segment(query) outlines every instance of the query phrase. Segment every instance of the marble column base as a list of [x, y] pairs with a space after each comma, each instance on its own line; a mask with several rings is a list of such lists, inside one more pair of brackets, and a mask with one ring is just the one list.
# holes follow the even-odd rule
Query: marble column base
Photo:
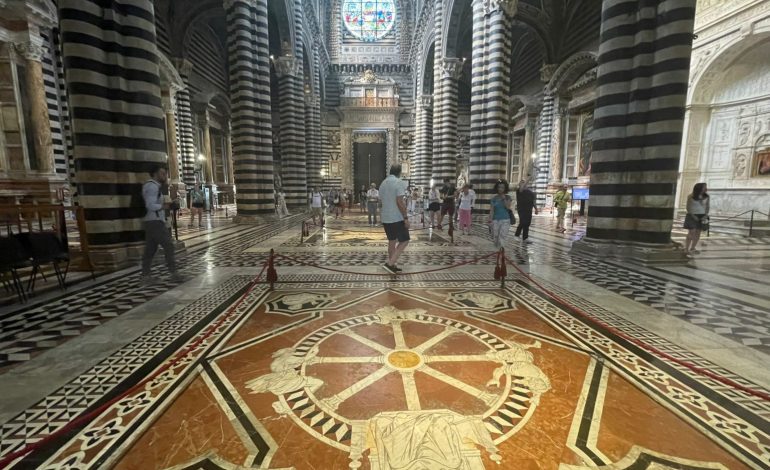
[[584, 238], [573, 243], [571, 251], [575, 253], [586, 254], [603, 258], [614, 258], [639, 262], [646, 264], [686, 264], [690, 261], [686, 256], [680, 244], [676, 243], [662, 244], [652, 244]]
[[273, 214], [260, 215], [252, 216], [246, 216], [238, 215], [233, 218], [233, 222], [237, 224], [262, 224], [268, 222], [274, 222], [280, 220], [277, 214], [273, 213]]
[[[139, 244], [126, 247], [100, 248], [91, 248], [89, 254], [92, 263], [96, 271], [112, 271], [134, 266], [141, 260], [144, 248], [144, 243]], [[186, 247], [185, 242], [174, 240], [176, 253], [185, 251]], [[159, 259], [164, 258], [160, 248], [156, 254]]]

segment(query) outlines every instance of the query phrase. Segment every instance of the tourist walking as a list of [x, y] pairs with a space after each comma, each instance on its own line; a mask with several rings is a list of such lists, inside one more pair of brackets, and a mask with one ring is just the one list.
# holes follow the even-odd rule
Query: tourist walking
[[710, 198], [707, 192], [707, 187], [706, 183], [698, 183], [694, 185], [692, 192], [687, 198], [686, 214], [684, 222], [684, 228], [688, 230], [685, 243], [685, 255], [699, 254], [699, 252], [696, 248], [701, 236], [702, 231], [708, 229], [709, 220]]
[[142, 196], [146, 211], [143, 221], [145, 236], [145, 243], [142, 261], [142, 283], [146, 285], [154, 285], [157, 281], [150, 276], [151, 264], [159, 245], [163, 248], [167, 268], [173, 281], [178, 283], [181, 279], [176, 270], [175, 257], [175, 248], [171, 238], [171, 233], [166, 223], [167, 217], [167, 211], [174, 209], [176, 202], [164, 202], [162, 191], [162, 186], [166, 184], [168, 177], [166, 168], [161, 165], [154, 165], [149, 173], [152, 178], [142, 186]]
[[429, 192], [428, 197], [428, 203], [429, 201], [428, 209], [430, 216], [430, 226], [431, 228], [435, 227], [435, 220], [437, 213], [441, 210], [440, 199], [440, 193], [438, 189], [437, 185], [434, 185]]
[[561, 186], [554, 196], [554, 204], [557, 210], [557, 222], [556, 231], [563, 233], [566, 232], [564, 221], [565, 215], [571, 201], [571, 197], [568, 190], [568, 185], [565, 184]]
[[289, 213], [287, 208], [286, 201], [285, 193], [282, 188], [278, 188], [276, 195], [276, 205], [278, 217], [281, 218], [289, 216]]
[[450, 224], [455, 212], [455, 199], [457, 195], [457, 190], [454, 184], [453, 185], [450, 178], [445, 178], [444, 181], [441, 192], [442, 201], [441, 210], [438, 222], [438, 229], [442, 231], [442, 223], [444, 216], [449, 215]]
[[202, 219], [202, 215], [205, 205], [205, 195], [201, 188], [199, 183], [196, 183], [190, 192], [191, 206], [191, 219], [188, 228], [193, 228], [196, 214], [198, 215], [198, 227], [203, 229]]
[[311, 214], [313, 220], [313, 224], [316, 225], [316, 218], [318, 218], [320, 226], [323, 226], [323, 194], [319, 191], [318, 191], [313, 187], [310, 192], [309, 197], [308, 197], [310, 206]]
[[519, 217], [519, 224], [515, 233], [516, 237], [522, 236], [522, 243], [527, 244], [533, 243], [529, 239], [529, 230], [532, 220], [532, 213], [538, 214], [539, 212], [537, 207], [535, 194], [529, 188], [527, 180], [521, 180], [516, 192], [517, 210]]
[[396, 274], [402, 270], [396, 265], [399, 258], [408, 245], [410, 239], [408, 218], [405, 198], [407, 185], [405, 181], [400, 179], [402, 169], [400, 164], [391, 165], [389, 176], [380, 184], [379, 194], [382, 205], [381, 219], [388, 241], [388, 261], [381, 266], [390, 273]]
[[361, 189], [359, 191], [358, 197], [359, 201], [358, 201], [360, 204], [361, 212], [365, 212], [367, 209], [367, 190], [365, 185], [361, 185]]
[[327, 201], [329, 208], [329, 214], [334, 213], [335, 219], [339, 217], [340, 199], [340, 193], [337, 189], [333, 188], [329, 192], [327, 199]]
[[469, 185], [465, 183], [460, 194], [459, 213], [459, 225], [464, 235], [470, 235], [470, 231], [472, 222], [472, 210], [475, 199], [475, 193], [471, 190]]
[[380, 196], [375, 183], [371, 183], [370, 188], [366, 194], [367, 206], [368, 220], [369, 226], [374, 227], [377, 223], [377, 211], [379, 206]]
[[512, 200], [509, 194], [509, 184], [505, 181], [498, 181], [494, 187], [494, 195], [490, 201], [489, 223], [491, 227], [492, 236], [496, 249], [500, 249], [505, 246], [507, 235], [511, 226], [511, 216], [509, 212], [511, 210]]

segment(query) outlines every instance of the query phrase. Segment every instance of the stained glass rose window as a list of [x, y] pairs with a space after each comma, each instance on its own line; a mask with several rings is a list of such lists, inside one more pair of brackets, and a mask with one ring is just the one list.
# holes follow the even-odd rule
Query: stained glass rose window
[[395, 0], [346, 0], [343, 4], [343, 22], [347, 30], [355, 37], [363, 41], [376, 41], [382, 38], [392, 30], [395, 24], [396, 13], [395, 6]]

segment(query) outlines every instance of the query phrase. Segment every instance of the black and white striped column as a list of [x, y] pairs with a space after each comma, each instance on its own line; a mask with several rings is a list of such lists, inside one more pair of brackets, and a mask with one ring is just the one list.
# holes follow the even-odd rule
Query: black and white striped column
[[307, 173], [305, 149], [305, 141], [307, 137], [305, 133], [305, 101], [303, 89], [304, 79], [302, 60], [293, 56], [278, 57], [274, 62], [278, 76], [279, 88], [279, 104], [280, 126], [279, 132], [280, 138], [281, 161], [283, 190], [286, 194], [286, 202], [289, 207], [306, 206], [307, 194]]
[[455, 181], [457, 174], [456, 164], [458, 149], [457, 117], [458, 113], [458, 80], [462, 73], [464, 60], [457, 58], [442, 58], [436, 61], [437, 79], [435, 83], [437, 92], [434, 97], [433, 142], [432, 177], [437, 184], [447, 178]]
[[[120, 263], [125, 257], [125, 251], [118, 253], [128, 245], [143, 240], [142, 218], [145, 214], [144, 206], [132, 206], [132, 198], [141, 192], [141, 184], [149, 178], [147, 173], [154, 163], [166, 163], [166, 148], [155, 32], [153, 2], [149, 0], [124, 0], [119, 3], [100, 2], [93, 0], [59, 0], [61, 39], [73, 130], [75, 172], [80, 205], [84, 207], [89, 241], [96, 252], [95, 262], [107, 264]], [[101, 258], [98, 253], [110, 250], [110, 258]], [[114, 47], [128, 43], [132, 47]]]
[[322, 145], [321, 138], [321, 98], [320, 94], [321, 86], [321, 59], [318, 45], [314, 46], [312, 50], [311, 85], [312, 92], [306, 95], [306, 111], [308, 134], [309, 139], [306, 147], [306, 151], [308, 162], [308, 187], [312, 186], [319, 190], [322, 182], [321, 171], [323, 168], [323, 154], [321, 150]]
[[555, 97], [551, 94], [546, 94], [543, 98], [543, 106], [539, 118], [538, 147], [536, 164], [535, 162], [536, 174], [534, 184], [534, 189], [537, 196], [537, 204], [542, 207], [544, 203], [550, 175], [551, 162], [550, 157], [552, 146], [551, 142], [553, 131], [553, 114]]
[[432, 95], [419, 95], [416, 101], [417, 108], [416, 113], [416, 137], [413, 167], [413, 176], [414, 184], [420, 187], [424, 188], [428, 187], [432, 169], [433, 127], [433, 110]]
[[486, 211], [493, 192], [494, 185], [499, 179], [504, 178], [507, 158], [508, 106], [510, 83], [511, 18], [515, 15], [517, 2], [512, 0], [503, 0], [495, 2], [478, 2], [473, 3], [474, 25], [473, 35], [472, 92], [472, 137], [470, 161], [470, 179], [477, 194], [477, 205], [481, 211]]
[[230, 87], [233, 158], [239, 220], [247, 221], [256, 216], [265, 216], [275, 214], [270, 83], [270, 64], [268, 40], [268, 23], [267, 0], [226, 0], [225, 5], [227, 13]]
[[604, 0], [602, 11], [601, 41], [598, 61], [597, 92], [593, 138], [592, 168], [587, 240], [657, 244], [669, 244], [674, 213], [678, 166], [682, 137], [696, 0], [665, 0], [653, 2], [641, 0]]
[[193, 117], [191, 99], [189, 89], [189, 81], [192, 70], [192, 63], [184, 59], [176, 59], [174, 63], [186, 87], [177, 92], [176, 98], [176, 102], [179, 148], [178, 149], [181, 181], [188, 187], [192, 187], [195, 183], [195, 176], [194, 174], [197, 156], [194, 137]]

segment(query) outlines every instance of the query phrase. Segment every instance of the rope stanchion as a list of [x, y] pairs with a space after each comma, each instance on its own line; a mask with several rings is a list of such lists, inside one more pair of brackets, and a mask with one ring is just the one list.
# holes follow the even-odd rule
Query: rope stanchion
[[265, 261], [259, 274], [247, 285], [247, 289], [225, 313], [217, 322], [212, 325], [196, 340], [189, 346], [178, 354], [169, 362], [131, 387], [97, 408], [77, 418], [51, 433], [17, 451], [8, 454], [0, 459], [0, 469], [6, 468], [16, 460], [29, 454], [47, 445], [58, 438], [87, 424], [107, 410], [124, 399], [142, 388], [148, 383], [175, 366], [187, 356], [198, 349], [206, 340], [228, 320], [259, 284], [261, 278], [268, 266], [268, 261]]
[[507, 256], [505, 260], [534, 285], [540, 289], [547, 297], [569, 307], [577, 315], [593, 324], [605, 329], [646, 351], [690, 370], [695, 373], [706, 377], [747, 394], [761, 399], [765, 401], [770, 401], [770, 395], [769, 393], [751, 388], [691, 363], [675, 357], [643, 342], [594, 317], [578, 307], [571, 304], [549, 290], [522, 269]]
[[[281, 254], [274, 254], [275, 258], [285, 260], [303, 266], [311, 267], [327, 271], [345, 274], [351, 274], [365, 276], [386, 277], [413, 275], [432, 273], [450, 269], [476, 263], [482, 260], [490, 258], [494, 256], [498, 256], [499, 252], [495, 252], [474, 258], [470, 260], [443, 267], [414, 272], [402, 272], [398, 274], [364, 273], [347, 271], [323, 266], [313, 263], [306, 262], [293, 257]], [[268, 267], [268, 281], [270, 278], [270, 272]], [[272, 249], [271, 254], [272, 257]]]
[[274, 285], [278, 278], [276, 270], [274, 265], [275, 257], [274, 249], [270, 249], [270, 254], [268, 260], [267, 269], [267, 273], [266, 278], [270, 285], [270, 291], [274, 291]]

